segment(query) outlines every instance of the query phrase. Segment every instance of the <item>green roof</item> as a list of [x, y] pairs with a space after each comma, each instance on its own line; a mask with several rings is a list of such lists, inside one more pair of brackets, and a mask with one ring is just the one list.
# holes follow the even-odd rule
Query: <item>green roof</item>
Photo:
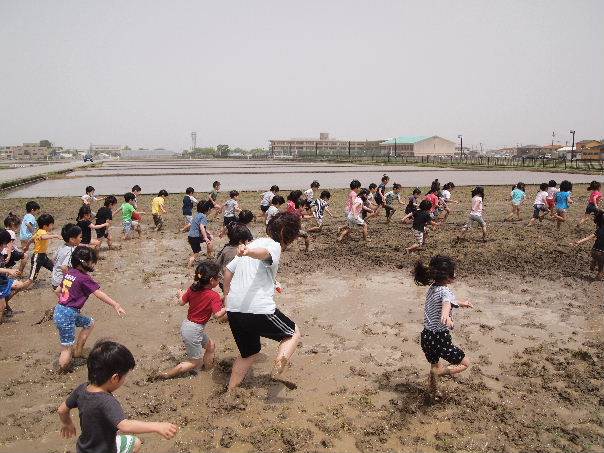
[[430, 136], [402, 136], [398, 137], [392, 138], [381, 143], [386, 145], [390, 144], [394, 144], [396, 141], [396, 144], [413, 144], [426, 139], [430, 138]]

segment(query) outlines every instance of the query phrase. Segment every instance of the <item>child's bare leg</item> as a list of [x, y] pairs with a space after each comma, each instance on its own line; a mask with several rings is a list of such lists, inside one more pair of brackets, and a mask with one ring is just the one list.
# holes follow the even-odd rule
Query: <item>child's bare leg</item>
[[272, 377], [278, 377], [282, 375], [289, 363], [290, 358], [294, 353], [301, 338], [301, 334], [296, 324], [296, 327], [293, 336], [287, 339], [282, 341], [279, 346], [277, 356], [275, 360], [274, 368], [272, 373]]
[[61, 350], [59, 358], [59, 366], [61, 370], [65, 371], [68, 369], [71, 362], [72, 356], [72, 347], [70, 346], [61, 346]]
[[158, 377], [165, 379], [170, 379], [176, 377], [193, 370], [201, 367], [202, 363], [202, 358], [198, 359], [190, 359], [180, 363], [171, 369], [165, 372], [160, 373]]
[[82, 357], [83, 349], [86, 342], [94, 326], [92, 326], [82, 329], [79, 333], [76, 344], [73, 350], [73, 357]]
[[363, 229], [362, 231], [364, 240], [367, 242], [369, 242], [370, 241], [368, 237], [368, 228], [366, 224], [364, 226], [363, 224]]
[[191, 268], [192, 268], [197, 258], [198, 253], [192, 253], [192, 254], [189, 259], [188, 263], [188, 267]]
[[213, 246], [212, 242], [207, 242], [206, 245], [207, 249], [206, 254], [208, 258], [212, 258], [213, 256]]
[[419, 249], [420, 247], [420, 245], [418, 244], [414, 244], [412, 245], [406, 249], [407, 254], [408, 253], [411, 253]]
[[133, 449], [133, 453], [140, 453], [142, 446], [142, 442], [137, 436], [135, 439], [135, 443]]
[[308, 252], [310, 248], [310, 241], [308, 236], [307, 234], [304, 238], [305, 244], [305, 251]]
[[337, 240], [340, 242], [348, 235], [350, 231], [348, 227], [346, 226], [340, 228], [339, 236]]
[[442, 368], [438, 375], [440, 376], [445, 375], [453, 375], [458, 374], [466, 370], [470, 366], [470, 362], [468, 358], [464, 356], [464, 358], [459, 364], [455, 365], [449, 365]]
[[486, 234], [487, 230], [486, 229], [486, 225], [485, 225], [483, 226], [482, 227], [482, 234], [483, 240], [486, 240]]
[[21, 261], [18, 269], [19, 275], [22, 275], [23, 273], [29, 257], [28, 254], [29, 253], [24, 253], [23, 259]]
[[443, 366], [439, 363], [431, 364], [431, 368], [429, 374], [429, 381], [428, 388], [429, 386], [429, 391], [433, 394], [437, 392], [438, 382], [438, 377], [442, 374]]
[[210, 339], [206, 345], [205, 352], [203, 358], [203, 365], [204, 369], [209, 370], [213, 368], [214, 364], [215, 355], [215, 351], [216, 347], [214, 342]]
[[3, 321], [4, 315], [4, 311], [6, 307], [7, 306], [6, 301], [4, 298], [0, 298], [0, 325]]
[[239, 386], [244, 379], [247, 373], [257, 358], [258, 354], [253, 355], [245, 358], [239, 357], [234, 362], [231, 373], [228, 386], [228, 390], [231, 390]]

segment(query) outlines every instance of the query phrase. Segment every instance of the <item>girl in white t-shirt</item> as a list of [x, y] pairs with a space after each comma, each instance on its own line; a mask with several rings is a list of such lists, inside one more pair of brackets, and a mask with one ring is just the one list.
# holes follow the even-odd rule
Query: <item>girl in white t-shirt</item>
[[531, 226], [538, 220], [541, 222], [547, 213], [548, 211], [547, 201], [548, 195], [547, 188], [548, 190], [548, 183], [542, 183], [538, 192], [535, 198], [533, 208], [533, 215], [529, 222], [527, 226]]
[[451, 211], [450, 205], [452, 202], [452, 192], [456, 185], [452, 182], [447, 182], [443, 187], [441, 192], [444, 205], [443, 212], [444, 210], [444, 215], [442, 218], [441, 223], [445, 222]]
[[473, 189], [471, 193], [472, 197], [472, 206], [471, 210], [469, 214], [469, 219], [467, 223], [463, 226], [462, 231], [462, 237], [464, 237], [467, 230], [471, 228], [474, 222], [478, 223], [482, 230], [483, 241], [486, 241], [486, 223], [483, 217], [483, 209], [484, 189], [482, 186], [478, 186]]

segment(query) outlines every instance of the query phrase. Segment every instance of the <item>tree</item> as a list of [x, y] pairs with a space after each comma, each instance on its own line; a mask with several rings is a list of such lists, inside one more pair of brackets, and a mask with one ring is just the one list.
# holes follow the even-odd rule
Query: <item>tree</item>
[[229, 145], [227, 145], [221, 144], [217, 146], [217, 150], [218, 154], [219, 157], [223, 157], [228, 156], [229, 152], [230, 152]]
[[52, 147], [52, 143], [48, 140], [45, 139], [40, 141], [39, 144], [40, 147], [44, 147], [48, 148]]

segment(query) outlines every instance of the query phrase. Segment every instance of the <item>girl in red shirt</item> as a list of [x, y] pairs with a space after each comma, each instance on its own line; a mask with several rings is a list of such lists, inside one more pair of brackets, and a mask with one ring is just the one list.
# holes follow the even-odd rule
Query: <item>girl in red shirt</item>
[[601, 184], [596, 181], [592, 181], [586, 190], [591, 191], [588, 201], [587, 207], [584, 214], [583, 218], [579, 221], [578, 226], [582, 225], [586, 221], [592, 217], [590, 216], [597, 214], [600, 210], [599, 205], [602, 199], [602, 193], [600, 192]]

